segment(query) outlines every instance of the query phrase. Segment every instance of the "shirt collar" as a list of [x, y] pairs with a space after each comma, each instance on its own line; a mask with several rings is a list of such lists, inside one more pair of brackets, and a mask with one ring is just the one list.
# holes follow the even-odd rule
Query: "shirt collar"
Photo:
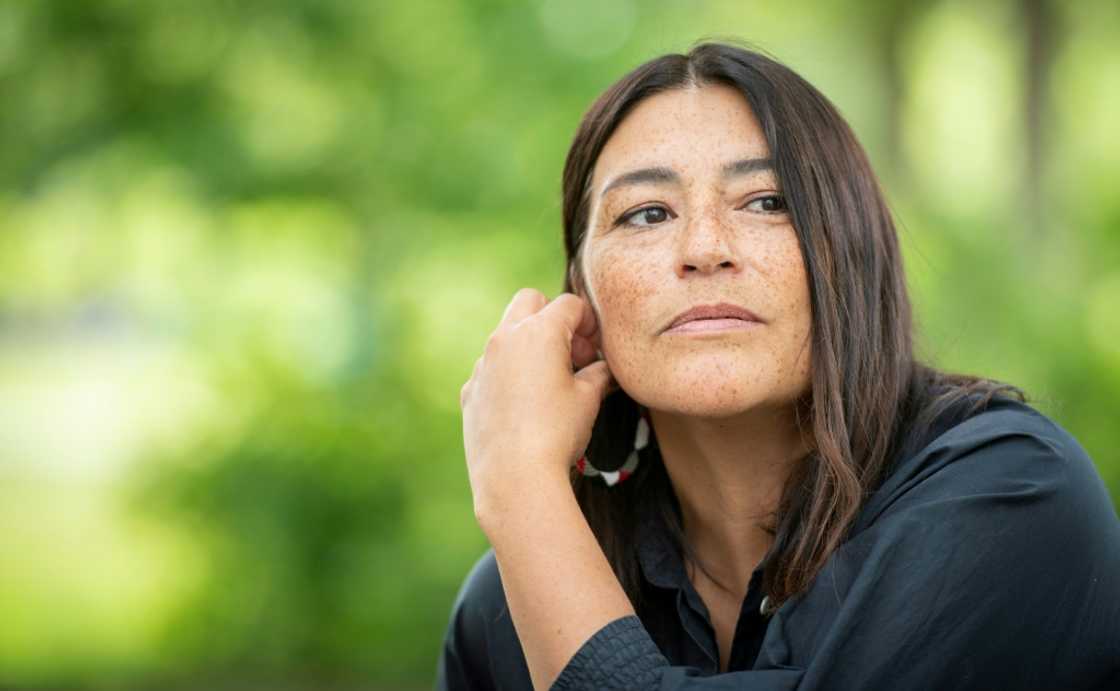
[[[688, 581], [680, 548], [675, 543], [659, 509], [653, 501], [641, 501], [638, 506], [637, 545], [638, 557], [641, 570], [646, 580], [654, 586], [669, 589], [689, 590], [691, 585]], [[761, 576], [762, 567], [758, 566], [752, 575], [752, 581], [757, 581]]]
[[669, 529], [653, 501], [640, 501], [638, 509], [638, 523], [637, 534], [639, 563], [644, 577], [649, 583], [662, 588], [681, 588], [686, 577], [679, 552], [669, 533]]

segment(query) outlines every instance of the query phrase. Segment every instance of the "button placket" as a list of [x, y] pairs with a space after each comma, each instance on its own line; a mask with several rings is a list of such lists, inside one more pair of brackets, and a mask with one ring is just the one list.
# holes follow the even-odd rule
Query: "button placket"
[[703, 618], [691, 605], [686, 602], [687, 596], [683, 588], [677, 591], [677, 605], [678, 613], [682, 626], [691, 639], [704, 654], [710, 664], [710, 668], [704, 671], [711, 673], [718, 671], [718, 655], [714, 650], [714, 633], [708, 623], [709, 636], [707, 641], [699, 639], [695, 630], [695, 623]]
[[748, 669], [752, 663], [762, 636], [767, 626], [766, 618], [755, 613], [762, 607], [756, 607], [754, 601], [759, 598], [761, 588], [762, 570], [756, 568], [748, 584], [748, 588], [741, 605], [730, 653], [731, 657], [730, 661], [731, 669]]

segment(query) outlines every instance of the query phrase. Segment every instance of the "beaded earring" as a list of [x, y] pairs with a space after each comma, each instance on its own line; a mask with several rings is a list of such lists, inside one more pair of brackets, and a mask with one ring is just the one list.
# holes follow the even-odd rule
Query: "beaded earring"
[[582, 455], [576, 463], [576, 467], [582, 475], [590, 477], [601, 476], [608, 486], [613, 486], [631, 476], [639, 464], [639, 451], [648, 445], [649, 435], [649, 418], [648, 409], [643, 407], [636, 426], [634, 448], [630, 453], [625, 463], [617, 471], [602, 471], [594, 467], [587, 459], [586, 454]]

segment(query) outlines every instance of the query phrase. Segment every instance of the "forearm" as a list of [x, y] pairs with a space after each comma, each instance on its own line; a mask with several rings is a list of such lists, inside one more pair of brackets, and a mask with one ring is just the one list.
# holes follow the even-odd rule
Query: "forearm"
[[611, 621], [635, 613], [584, 517], [566, 478], [548, 481], [541, 478], [541, 485], [479, 518], [494, 550], [511, 615], [536, 689], [547, 689], [586, 640]]

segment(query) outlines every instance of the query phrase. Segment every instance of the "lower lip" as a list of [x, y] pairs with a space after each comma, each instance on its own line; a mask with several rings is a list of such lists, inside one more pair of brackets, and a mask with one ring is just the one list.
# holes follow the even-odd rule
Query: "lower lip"
[[688, 321], [678, 325], [666, 331], [665, 334], [676, 333], [702, 333], [746, 330], [760, 326], [761, 322], [730, 318], [721, 319], [704, 319]]

